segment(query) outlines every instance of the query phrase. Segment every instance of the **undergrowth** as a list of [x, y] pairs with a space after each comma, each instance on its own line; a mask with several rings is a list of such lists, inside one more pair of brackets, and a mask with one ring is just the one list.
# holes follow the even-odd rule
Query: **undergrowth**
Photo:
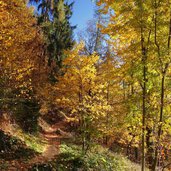
[[80, 146], [75, 145], [71, 144], [62, 144], [60, 147], [60, 153], [56, 158], [55, 160], [51, 161], [51, 162], [33, 166], [33, 168], [29, 171], [42, 171], [46, 170], [53, 171], [51, 170], [62, 171], [80, 171], [78, 170], [85, 171], [138, 171], [140, 170], [140, 166], [136, 164], [133, 163], [126, 158], [121, 155], [116, 154], [111, 152], [106, 148], [103, 147], [99, 145], [94, 146], [85, 154], [83, 154], [81, 149]]

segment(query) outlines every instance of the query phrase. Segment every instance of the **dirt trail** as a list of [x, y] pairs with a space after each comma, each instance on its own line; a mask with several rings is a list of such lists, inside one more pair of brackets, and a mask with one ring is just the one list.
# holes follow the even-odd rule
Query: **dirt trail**
[[[22, 171], [25, 171], [32, 166], [36, 164], [38, 164], [45, 163], [45, 162], [53, 160], [53, 158], [59, 154], [59, 148], [60, 142], [62, 138], [70, 137], [70, 134], [67, 133], [61, 130], [61, 128], [65, 127], [65, 123], [62, 121], [54, 125], [49, 125], [46, 121], [41, 118], [40, 118], [39, 122], [39, 126], [42, 128], [42, 132], [39, 135], [43, 141], [46, 141], [47, 145], [47, 146], [44, 152], [39, 155], [36, 156], [30, 160], [26, 162], [22, 161], [16, 161], [16, 163], [14, 162], [13, 166], [8, 169], [10, 171], [18, 171], [18, 169]], [[6, 118], [2, 121], [4, 122], [0, 122], [0, 129], [12, 136], [12, 135], [16, 135], [15, 134], [17, 127], [13, 126], [15, 125], [10, 123], [10, 118]]]

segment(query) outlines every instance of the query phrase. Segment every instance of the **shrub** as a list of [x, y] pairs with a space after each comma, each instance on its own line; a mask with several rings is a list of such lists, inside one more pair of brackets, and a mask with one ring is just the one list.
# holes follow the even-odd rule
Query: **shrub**
[[36, 165], [29, 171], [34, 171], [35, 167], [38, 171], [45, 171], [43, 170], [45, 167], [48, 168], [47, 171], [54, 171], [52, 170], [61, 171], [138, 171], [140, 170], [140, 166], [131, 162], [123, 156], [110, 152], [108, 149], [98, 145], [92, 147], [86, 154], [82, 153], [81, 147], [71, 144], [62, 144], [60, 147], [60, 153], [56, 158], [56, 159], [51, 162], [41, 165]]

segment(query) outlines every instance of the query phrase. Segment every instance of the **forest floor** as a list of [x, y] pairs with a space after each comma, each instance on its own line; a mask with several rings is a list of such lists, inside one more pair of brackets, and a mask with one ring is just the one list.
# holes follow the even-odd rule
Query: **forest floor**
[[[26, 149], [31, 149], [33, 152], [33, 154], [27, 156], [27, 153], [25, 158], [21, 157], [17, 159], [15, 157], [11, 160], [1, 158], [0, 161], [0, 171], [29, 171], [34, 165], [35, 170], [38, 165], [42, 165], [46, 163], [49, 163], [58, 157], [61, 151], [60, 152], [61, 146], [61, 141], [65, 138], [72, 138], [72, 134], [65, 132], [66, 125], [66, 121], [60, 121], [57, 123], [53, 125], [48, 124], [44, 119], [40, 118], [39, 117], [38, 123], [41, 128], [39, 133], [35, 135], [28, 134], [24, 133], [20, 127], [15, 123], [12, 122], [10, 118], [7, 116], [0, 119], [0, 129], [6, 134], [11, 137], [15, 137], [21, 141], [25, 144], [24, 147]], [[126, 170], [128, 171], [133, 171], [133, 170], [137, 171], [141, 170], [139, 165], [127, 160], [120, 156], [113, 153], [112, 155], [115, 158], [114, 162], [118, 161], [119, 164], [119, 162], [123, 163], [124, 160], [124, 163], [125, 167], [130, 168]], [[88, 157], [93, 157], [93, 159], [99, 156], [98, 160], [101, 160], [101, 158], [104, 154], [104, 160], [106, 160], [106, 151], [103, 155], [98, 151], [98, 152], [90, 153]], [[77, 151], [74, 145], [73, 148], [67, 146], [66, 151], [75, 152], [79, 154], [79, 148]], [[102, 151], [104, 150], [101, 146], [100, 150]], [[99, 155], [96, 154], [99, 153]], [[91, 158], [90, 161], [92, 160]], [[117, 162], [116, 165], [117, 167]], [[124, 165], [123, 168], [124, 170]]]
[[[36, 164], [42, 164], [52, 160], [59, 154], [59, 150], [60, 142], [63, 137], [70, 136], [69, 134], [61, 130], [61, 127], [62, 129], [64, 123], [62, 121], [56, 124], [51, 126], [45, 121], [41, 118], [39, 121], [39, 126], [41, 127], [42, 131], [35, 137], [28, 135], [26, 136], [16, 124], [12, 124], [10, 118], [8, 117], [4, 117], [2, 121], [1, 119], [0, 125], [0, 129], [6, 133], [8, 135], [12, 137], [16, 137], [25, 143], [27, 147], [31, 148], [36, 151], [36, 149], [38, 153], [35, 156], [28, 160], [15, 160], [9, 161], [1, 160], [1, 162], [0, 160], [1, 170], [7, 171], [5, 170], [14, 171], [18, 171], [16, 170], [24, 171], [28, 170], [31, 167]], [[35, 142], [30, 142], [28, 141], [33, 141], [35, 138]]]

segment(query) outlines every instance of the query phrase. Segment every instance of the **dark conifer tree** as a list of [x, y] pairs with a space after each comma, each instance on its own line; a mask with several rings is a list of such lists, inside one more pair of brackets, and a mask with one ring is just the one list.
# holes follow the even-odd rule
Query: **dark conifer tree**
[[38, 23], [42, 28], [44, 32], [46, 41], [46, 44], [48, 56], [48, 63], [52, 70], [52, 73], [56, 73], [59, 72], [59, 71], [62, 66], [62, 62], [64, 58], [64, 50], [71, 49], [74, 43], [73, 36], [73, 31], [75, 28], [75, 26], [71, 26], [70, 21], [69, 21], [72, 15], [72, 11], [73, 3], [68, 4], [68, 3], [63, 0], [30, 0], [30, 3], [34, 3], [33, 2], [38, 4], [38, 9], [37, 9], [40, 13], [38, 16]]

